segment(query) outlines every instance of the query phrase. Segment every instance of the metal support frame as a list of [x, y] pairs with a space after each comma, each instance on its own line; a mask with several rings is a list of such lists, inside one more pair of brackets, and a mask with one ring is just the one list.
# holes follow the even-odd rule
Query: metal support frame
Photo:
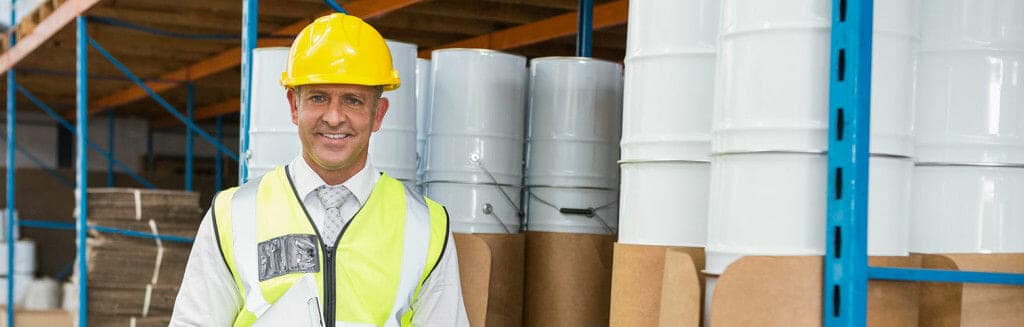
[[[185, 191], [193, 191], [193, 145], [193, 134], [190, 129], [186, 129], [185, 152]], [[187, 89], [187, 105], [186, 103], [187, 118], [189, 121], [193, 121], [194, 109], [194, 100], [195, 90], [193, 82], [189, 82], [186, 87]], [[217, 139], [218, 144], [221, 139]]]
[[250, 105], [252, 98], [252, 70], [253, 50], [257, 44], [258, 20], [258, 0], [243, 0], [242, 10], [243, 12], [242, 22], [241, 87], [241, 92], [239, 142], [239, 149], [241, 156], [241, 160], [237, 160], [239, 165], [239, 180], [238, 185], [242, 185], [247, 181], [248, 177], [247, 163], [249, 159], [249, 142], [248, 135], [250, 127]]
[[[9, 69], [7, 77], [7, 119], [6, 126], [7, 130], [6, 177], [6, 234], [8, 275], [7, 284], [7, 326], [14, 326], [14, 274], [9, 272], [14, 272], [15, 252], [14, 227], [15, 223], [15, 182], [16, 160], [15, 156], [16, 142], [16, 93], [14, 89], [16, 82], [14, 69]], [[10, 17], [11, 27], [15, 26], [16, 14], [15, 5], [17, 0], [11, 0]], [[16, 33], [10, 33], [9, 42], [9, 49], [13, 49], [16, 42]]]
[[823, 327], [842, 327], [865, 326], [867, 311], [867, 285], [869, 279], [900, 281], [1000, 284], [1024, 286], [1024, 274], [1017, 274], [927, 269], [872, 267], [868, 265], [867, 238], [867, 216], [870, 128], [870, 98], [873, 9], [873, 0], [833, 0], [831, 43], [831, 65], [829, 101], [830, 117], [826, 238], [826, 252], [824, 260], [823, 307]]
[[592, 50], [593, 18], [594, 2], [593, 0], [579, 0], [578, 17], [578, 26], [577, 41], [576, 56], [581, 57], [590, 57]]
[[76, 18], [76, 64], [77, 72], [76, 113], [77, 125], [75, 142], [77, 151], [76, 166], [77, 170], [76, 174], [77, 184], [76, 196], [77, 204], [76, 208], [78, 215], [76, 222], [76, 240], [77, 252], [79, 299], [78, 321], [77, 326], [82, 327], [88, 327], [87, 313], [88, 303], [87, 291], [88, 287], [88, 274], [86, 250], [86, 240], [88, 227], [86, 223], [88, 216], [87, 191], [88, 159], [87, 145], [88, 129], [88, 59], [87, 55], [88, 45], [87, 22], [85, 17], [80, 16]]

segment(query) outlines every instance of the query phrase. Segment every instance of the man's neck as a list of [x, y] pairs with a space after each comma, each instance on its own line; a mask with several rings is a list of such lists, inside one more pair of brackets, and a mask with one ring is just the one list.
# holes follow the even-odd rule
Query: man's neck
[[307, 157], [306, 155], [303, 155], [303, 159], [310, 168], [328, 185], [339, 185], [347, 181], [363, 169], [366, 167], [366, 160], [365, 158], [348, 168], [333, 170], [326, 169], [318, 165]]

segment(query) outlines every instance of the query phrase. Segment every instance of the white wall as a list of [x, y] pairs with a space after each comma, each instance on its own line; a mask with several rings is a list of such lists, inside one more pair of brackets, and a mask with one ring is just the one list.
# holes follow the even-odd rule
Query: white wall
[[[57, 158], [57, 123], [42, 113], [18, 112], [16, 131], [16, 139], [18, 147], [30, 153], [51, 168], [56, 166]], [[16, 153], [16, 167], [37, 168], [36, 164], [20, 152]], [[7, 145], [6, 138], [6, 127], [1, 127], [0, 132], [4, 134], [0, 138], [0, 153], [5, 153]], [[7, 167], [5, 154], [0, 154], [0, 167]], [[0, 112], [1, 118], [6, 118], [6, 112]], [[1, 123], [6, 126], [6, 119]]]
[[[114, 137], [114, 158], [138, 172], [142, 169], [143, 157], [146, 151], [146, 142], [148, 123], [144, 120], [133, 118], [115, 118]], [[90, 141], [105, 151], [109, 151], [108, 139], [109, 129], [106, 115], [90, 117], [88, 132]], [[108, 162], [106, 156], [89, 149], [88, 156], [89, 171], [106, 171]], [[115, 166], [116, 171], [122, 170]]]

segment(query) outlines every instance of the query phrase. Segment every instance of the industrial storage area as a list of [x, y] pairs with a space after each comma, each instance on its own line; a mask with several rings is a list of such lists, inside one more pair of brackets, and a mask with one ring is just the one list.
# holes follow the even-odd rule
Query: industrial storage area
[[6, 173], [0, 234], [0, 326], [473, 326], [585, 327], [596, 326], [1024, 326], [1024, 0], [144, 0], [0, 0], [0, 72], [4, 72]]

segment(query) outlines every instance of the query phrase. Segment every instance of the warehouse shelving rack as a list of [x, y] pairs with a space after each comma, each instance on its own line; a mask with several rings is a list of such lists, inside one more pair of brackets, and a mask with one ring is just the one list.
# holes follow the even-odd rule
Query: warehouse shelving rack
[[870, 100], [873, 0], [832, 0], [831, 59], [829, 89], [830, 129], [829, 136], [826, 240], [823, 287], [823, 327], [850, 327], [866, 325], [868, 280], [927, 282], [1003, 284], [1024, 286], [1024, 274], [1015, 274], [924, 269], [872, 267], [868, 265], [867, 240], [868, 172], [869, 166]]

